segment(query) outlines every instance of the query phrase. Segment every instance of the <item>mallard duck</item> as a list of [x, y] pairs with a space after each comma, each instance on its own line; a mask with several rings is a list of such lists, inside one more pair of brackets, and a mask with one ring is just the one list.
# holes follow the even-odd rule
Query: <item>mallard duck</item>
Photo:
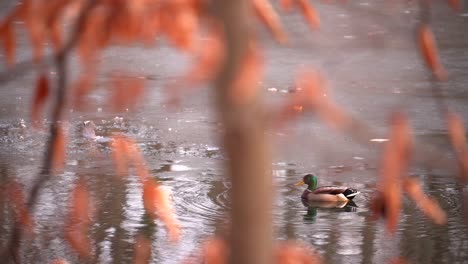
[[308, 186], [304, 191], [301, 197], [304, 200], [308, 201], [329, 202], [335, 202], [348, 201], [353, 199], [359, 192], [354, 189], [342, 186], [329, 186], [317, 187], [317, 177], [312, 174], [308, 174], [304, 176], [302, 181], [296, 183], [296, 186], [301, 186], [305, 184]]

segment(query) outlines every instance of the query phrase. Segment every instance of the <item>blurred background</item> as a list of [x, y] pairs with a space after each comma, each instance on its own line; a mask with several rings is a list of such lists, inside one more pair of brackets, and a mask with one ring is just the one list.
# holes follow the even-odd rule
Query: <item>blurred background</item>
[[[152, 263], [178, 263], [197, 250], [205, 239], [224, 230], [228, 220], [230, 183], [224, 176], [223, 162], [225, 158], [218, 140], [222, 128], [216, 119], [212, 90], [201, 87], [184, 96], [181, 106], [175, 109], [166, 104], [167, 97], [164, 88], [182, 76], [192, 64], [191, 59], [160, 40], [157, 46], [149, 48], [138, 46], [109, 48], [103, 55], [96, 88], [87, 99], [90, 106], [85, 111], [73, 109], [67, 112], [69, 139], [66, 168], [62, 176], [51, 178], [42, 191], [35, 214], [38, 234], [31, 243], [21, 245], [21, 255], [26, 263], [49, 263], [58, 257], [74, 261], [78, 260], [64, 241], [62, 231], [73, 182], [81, 175], [89, 181], [97, 214], [91, 230], [91, 237], [100, 263], [127, 263], [132, 260], [135, 234], [143, 233], [152, 238]], [[258, 32], [265, 61], [265, 75], [260, 84], [267, 108], [277, 110], [295, 86], [294, 79], [299, 68], [310, 66], [320, 70], [329, 81], [329, 96], [346, 111], [369, 126], [381, 138], [387, 138], [389, 114], [396, 109], [407, 113], [414, 131], [415, 141], [421, 146], [434, 146], [431, 150], [448, 159], [453, 159], [444, 119], [437, 106], [442, 97], [431, 92], [435, 85], [442, 90], [444, 103], [468, 121], [468, 0], [461, 12], [454, 12], [445, 1], [432, 1], [430, 24], [438, 43], [441, 61], [450, 76], [447, 82], [437, 83], [421, 59], [416, 40], [416, 28], [420, 21], [418, 3], [414, 1], [313, 1], [322, 21], [319, 31], [311, 31], [298, 13], [280, 13], [290, 40], [288, 46], [280, 46], [273, 41], [262, 25], [258, 24]], [[385, 232], [383, 223], [369, 220], [369, 201], [376, 182], [382, 143], [371, 141], [364, 145], [354, 141], [352, 137], [330, 129], [311, 114], [306, 114], [281, 130], [269, 132], [273, 140], [274, 230], [276, 240], [295, 239], [313, 247], [330, 263], [382, 263], [396, 256], [404, 256], [412, 263], [468, 263], [468, 223], [462, 201], [466, 201], [468, 190], [456, 182], [456, 164], [434, 168], [429, 164], [414, 164], [409, 172], [423, 181], [426, 193], [435, 198], [448, 215], [448, 223], [443, 226], [434, 225], [418, 210], [412, 201], [406, 200], [396, 235], [392, 236]], [[29, 117], [36, 72], [30, 72], [0, 86], [0, 182], [15, 178], [29, 189], [41, 165], [47, 132], [32, 129]], [[176, 213], [182, 229], [181, 241], [176, 244], [166, 243], [166, 231], [159, 222], [153, 223], [145, 217], [140, 184], [133, 174], [124, 185], [116, 176], [110, 156], [109, 136], [113, 132], [124, 132], [136, 140], [147, 161], [151, 174], [171, 191]], [[302, 205], [300, 198], [303, 189], [293, 185], [307, 173], [317, 174], [320, 185], [346, 185], [360, 190], [361, 194], [354, 199], [355, 204], [337, 208], [318, 208]], [[109, 91], [104, 87], [110, 73], [117, 70], [134, 73], [146, 81], [145, 95], [133, 111], [111, 112], [106, 102]], [[28, 39], [19, 31], [18, 62], [31, 56]], [[7, 234], [11, 225], [5, 203], [0, 203], [0, 234]], [[93, 121], [98, 138], [90, 139], [82, 135], [83, 121]], [[2, 1], [0, 8], [3, 15], [14, 6], [15, 1]], [[77, 75], [79, 68], [76, 60], [68, 66], [71, 73]], [[6, 243], [7, 235], [0, 235], [0, 248]]]

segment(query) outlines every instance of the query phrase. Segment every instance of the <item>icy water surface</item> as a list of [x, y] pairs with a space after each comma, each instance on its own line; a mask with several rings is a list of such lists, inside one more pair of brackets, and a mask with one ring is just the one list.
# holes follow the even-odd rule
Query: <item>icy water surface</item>
[[[152, 263], [178, 263], [195, 251], [205, 239], [225, 229], [230, 206], [229, 195], [230, 184], [224, 177], [222, 166], [225, 159], [217, 140], [222, 128], [216, 120], [210, 91], [202, 88], [185, 98], [180, 109], [169, 109], [164, 103], [163, 87], [183, 73], [189, 63], [184, 56], [165, 46], [152, 49], [133, 48], [114, 48], [104, 55], [104, 73], [99, 77], [98, 88], [89, 99], [92, 107], [85, 112], [70, 111], [67, 127], [70, 136], [66, 169], [63, 174], [53, 178], [42, 190], [35, 214], [37, 235], [28, 243], [23, 244], [21, 252], [25, 263], [47, 263], [59, 257], [79, 263], [63, 238], [64, 219], [68, 209], [69, 195], [78, 177], [84, 177], [88, 180], [95, 205], [96, 218], [91, 230], [91, 237], [99, 263], [128, 263], [132, 261], [134, 237], [142, 232], [152, 237]], [[433, 146], [430, 153], [454, 161], [446, 139], [447, 133], [431, 87], [438, 85], [444, 90], [444, 102], [461, 114], [468, 124], [468, 16], [463, 12], [456, 14], [442, 3], [434, 8], [433, 29], [439, 41], [441, 59], [450, 74], [449, 82], [436, 85], [419, 58], [414, 40], [414, 29], [417, 24], [417, 9], [409, 4], [388, 5], [379, 1], [359, 1], [344, 5], [316, 4], [322, 15], [322, 30], [310, 33], [300, 16], [288, 15], [283, 18], [291, 38], [290, 47], [279, 47], [259, 28], [265, 46], [266, 70], [264, 80], [259, 84], [264, 93], [266, 104], [274, 110], [287, 96], [299, 66], [311, 65], [322, 70], [329, 80], [332, 97], [345, 109], [368, 125], [381, 138], [386, 138], [387, 120], [391, 111], [401, 109], [409, 114], [418, 146]], [[327, 263], [383, 263], [397, 256], [404, 256], [414, 263], [468, 263], [468, 208], [462, 207], [468, 199], [468, 189], [455, 182], [455, 162], [438, 167], [416, 162], [410, 173], [423, 181], [425, 191], [439, 202], [448, 215], [447, 225], [437, 226], [428, 221], [410, 200], [406, 200], [396, 235], [386, 234], [382, 223], [369, 221], [369, 201], [375, 186], [382, 143], [377, 140], [361, 146], [349, 136], [335, 133], [308, 114], [282, 131], [271, 131], [273, 154], [272, 173], [275, 185], [274, 216], [275, 237], [279, 240], [296, 239], [315, 248], [325, 257]], [[36, 75], [30, 74], [0, 87], [0, 182], [15, 178], [29, 189], [39, 170], [46, 139], [45, 132], [32, 129], [29, 120], [31, 89]], [[108, 137], [114, 132], [123, 132], [136, 140], [147, 161], [151, 174], [172, 192], [173, 203], [182, 229], [181, 241], [176, 244], [167, 243], [167, 234], [161, 223], [152, 224], [144, 215], [140, 185], [134, 174], [123, 180], [114, 174]], [[105, 72], [121, 68], [126, 71], [139, 73], [146, 80], [147, 88], [145, 98], [135, 112], [109, 113], [106, 107], [107, 92], [101, 87], [107, 77]], [[319, 176], [319, 185], [348, 185], [361, 191], [352, 204], [325, 208], [304, 206], [300, 200], [302, 189], [293, 185], [305, 174], [311, 172]], [[9, 229], [8, 211], [2, 202], [0, 213], [0, 247], [7, 242]], [[91, 120], [96, 124], [97, 139], [83, 137], [82, 122]], [[28, 55], [25, 48], [20, 50], [20, 57]]]

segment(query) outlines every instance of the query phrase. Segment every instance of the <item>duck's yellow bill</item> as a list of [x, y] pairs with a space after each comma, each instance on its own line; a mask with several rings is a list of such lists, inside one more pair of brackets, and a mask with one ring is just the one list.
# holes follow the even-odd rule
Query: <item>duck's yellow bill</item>
[[305, 184], [303, 180], [301, 180], [301, 181], [295, 184], [295, 186], [301, 186]]

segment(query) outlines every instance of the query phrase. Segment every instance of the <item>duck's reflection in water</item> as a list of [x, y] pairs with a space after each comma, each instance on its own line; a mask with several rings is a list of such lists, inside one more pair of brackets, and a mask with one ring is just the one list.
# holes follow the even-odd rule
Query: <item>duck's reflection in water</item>
[[308, 201], [302, 200], [303, 205], [307, 207], [307, 212], [304, 216], [304, 220], [315, 222], [317, 215], [318, 210], [332, 210], [338, 212], [356, 212], [358, 207], [352, 200], [346, 201], [328, 202]]

